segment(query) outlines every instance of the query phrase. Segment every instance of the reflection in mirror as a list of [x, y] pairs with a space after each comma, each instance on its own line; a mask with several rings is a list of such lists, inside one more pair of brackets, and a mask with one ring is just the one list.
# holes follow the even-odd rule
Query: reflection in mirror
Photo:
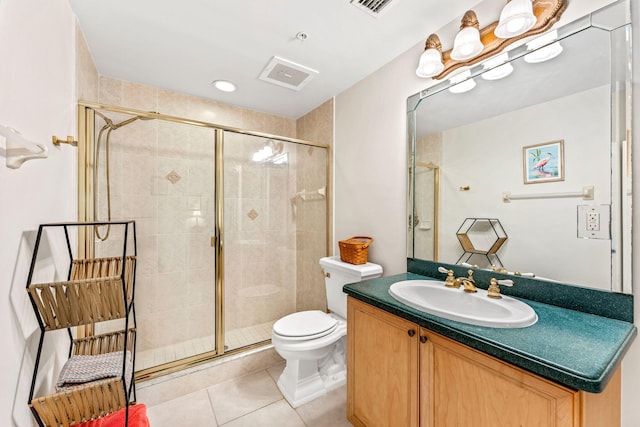
[[[415, 186], [421, 190], [415, 194], [415, 207], [412, 222], [415, 232], [414, 236], [416, 249], [415, 258], [435, 260], [438, 260], [438, 243], [437, 239], [438, 235], [435, 231], [438, 229], [438, 213], [439, 169], [437, 165], [430, 163], [415, 162]], [[428, 147], [424, 143], [423, 147]]]
[[[497, 218], [509, 236], [497, 252], [508, 272], [531, 273], [540, 278], [609, 290], [631, 292], [631, 154], [627, 144], [631, 113], [630, 64], [631, 60], [629, 2], [624, 0], [557, 30], [557, 38], [543, 39], [536, 52], [532, 40], [509, 51], [506, 59], [487, 66], [480, 64], [470, 69], [470, 75], [477, 85], [469, 92], [451, 93], [448, 83], [442, 83], [409, 98], [408, 118], [410, 150], [409, 191], [408, 257], [454, 263], [466, 252], [455, 233], [467, 218]], [[493, 268], [486, 255], [462, 260], [483, 268]], [[505, 62], [514, 69], [502, 79], [495, 79]], [[427, 170], [439, 171], [439, 179], [425, 180]], [[539, 61], [545, 51], [558, 55], [546, 61]], [[420, 166], [430, 164], [431, 170]], [[429, 215], [425, 209], [435, 209]]]

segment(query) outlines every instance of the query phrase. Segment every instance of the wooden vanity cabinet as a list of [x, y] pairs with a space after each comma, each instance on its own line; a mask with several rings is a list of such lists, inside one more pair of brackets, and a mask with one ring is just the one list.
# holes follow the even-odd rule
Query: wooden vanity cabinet
[[568, 388], [511, 365], [372, 306], [350, 297], [348, 307], [347, 419], [355, 426], [362, 427], [519, 427], [612, 427], [620, 425], [620, 371], [616, 373], [605, 391], [599, 394], [593, 394]]

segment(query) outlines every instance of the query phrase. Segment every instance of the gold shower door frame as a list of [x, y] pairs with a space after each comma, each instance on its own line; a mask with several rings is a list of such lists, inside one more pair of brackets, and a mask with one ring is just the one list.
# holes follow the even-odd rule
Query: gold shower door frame
[[[92, 221], [94, 217], [94, 185], [93, 178], [95, 147], [95, 110], [127, 114], [134, 116], [209, 128], [215, 131], [215, 209], [215, 234], [212, 238], [212, 244], [215, 249], [215, 336], [215, 350], [135, 372], [136, 380], [150, 379], [182, 370], [223, 357], [247, 351], [265, 345], [264, 341], [225, 352], [224, 311], [224, 170], [223, 154], [225, 132], [241, 134], [273, 139], [320, 148], [327, 149], [326, 180], [326, 249], [330, 248], [331, 205], [330, 178], [331, 151], [329, 145], [304, 140], [248, 130], [185, 118], [85, 101], [79, 101], [78, 106], [78, 221]], [[92, 257], [94, 253], [94, 241], [81, 226], [78, 237], [78, 258]], [[78, 336], [93, 335], [93, 327], [78, 328]]]

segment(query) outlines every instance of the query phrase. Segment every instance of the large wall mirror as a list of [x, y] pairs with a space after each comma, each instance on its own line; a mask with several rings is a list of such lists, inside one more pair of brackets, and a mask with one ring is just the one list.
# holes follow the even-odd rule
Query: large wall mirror
[[[479, 64], [472, 67], [469, 79], [455, 85], [446, 80], [408, 98], [409, 183], [408, 206], [408, 257], [457, 264], [466, 263], [484, 268], [503, 268], [510, 273], [532, 274], [541, 279], [627, 293], [631, 292], [631, 44], [631, 21], [629, 0], [617, 2], [554, 31], [552, 37], [532, 39], [510, 50], [496, 65]], [[558, 55], [545, 61], [539, 60], [550, 52]], [[470, 91], [457, 90], [476, 84]]]

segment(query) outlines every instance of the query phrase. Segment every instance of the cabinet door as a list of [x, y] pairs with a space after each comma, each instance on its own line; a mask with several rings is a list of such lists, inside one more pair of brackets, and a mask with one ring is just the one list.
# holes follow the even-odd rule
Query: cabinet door
[[421, 408], [421, 427], [454, 427], [458, 426], [491, 427], [566, 427], [579, 425], [578, 394], [573, 390], [563, 387], [434, 333], [421, 329], [419, 335], [427, 337], [426, 343], [420, 345], [421, 382], [420, 386]]
[[413, 323], [392, 315], [349, 297], [348, 305], [347, 362], [347, 419], [356, 426], [377, 427], [418, 427], [418, 327]]

